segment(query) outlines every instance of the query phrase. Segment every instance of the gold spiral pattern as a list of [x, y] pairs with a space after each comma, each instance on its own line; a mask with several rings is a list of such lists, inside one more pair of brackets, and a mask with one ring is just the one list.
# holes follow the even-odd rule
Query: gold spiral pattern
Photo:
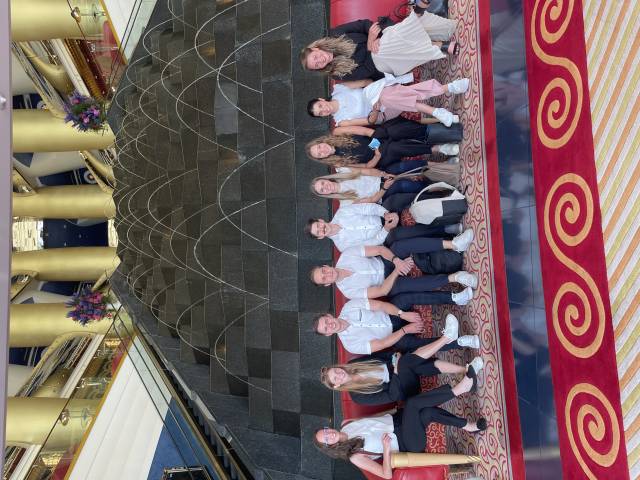
[[[593, 224], [594, 204], [591, 191], [584, 177], [571, 173], [562, 176], [556, 180], [547, 195], [544, 208], [544, 227], [545, 237], [555, 257], [582, 280], [587, 287], [587, 291], [575, 282], [569, 281], [563, 283], [555, 294], [552, 306], [552, 320], [555, 333], [563, 347], [574, 356], [581, 358], [589, 358], [599, 350], [604, 336], [606, 316], [604, 304], [599, 289], [590, 274], [578, 264], [564, 254], [556, 242], [551, 223], [553, 217], [554, 232], [566, 247], [574, 247], [580, 244], [589, 233]], [[597, 322], [591, 343], [581, 346], [577, 345], [565, 335], [564, 326], [573, 337], [581, 337], [593, 331], [592, 323]], [[553, 202], [554, 195], [562, 187], [577, 186], [585, 199], [581, 200], [574, 192], [570, 191], [561, 195], [557, 202]], [[577, 233], [573, 234], [566, 231], [564, 224], [579, 225], [580, 221], [584, 222]], [[595, 316], [592, 310], [592, 302], [596, 307]], [[561, 302], [566, 297], [570, 295], [570, 300]], [[559, 311], [564, 305], [564, 312]]]
[[[598, 478], [588, 466], [582, 454], [583, 450], [588, 459], [598, 465], [605, 468], [611, 466], [616, 460], [620, 449], [621, 439], [621, 431], [616, 411], [601, 390], [589, 383], [579, 383], [572, 387], [567, 396], [564, 413], [566, 429], [573, 453], [584, 472], [590, 480], [598, 480]], [[611, 432], [611, 447], [603, 454], [592, 446], [592, 441], [602, 442], [609, 427]], [[579, 394], [581, 397], [575, 416], [571, 412], [574, 401]], [[572, 421], [575, 417], [576, 421], [577, 440]], [[584, 399], [587, 394], [590, 398], [588, 402]]]
[[[534, 7], [530, 25], [532, 47], [535, 54], [540, 60], [548, 65], [562, 68], [570, 78], [572, 85], [565, 79], [560, 76], [554, 78], [546, 85], [539, 99], [536, 118], [537, 134], [543, 144], [548, 148], [557, 149], [565, 145], [574, 134], [581, 114], [584, 95], [581, 72], [575, 64], [567, 58], [550, 55], [540, 46], [536, 24], [540, 24], [540, 35], [547, 44], [554, 44], [561, 39], [569, 25], [571, 20], [575, 0], [536, 0]], [[557, 24], [564, 13], [559, 29], [551, 31], [547, 24], [548, 19]], [[575, 91], [575, 101], [572, 95], [572, 86]], [[557, 98], [550, 99], [554, 91]], [[571, 108], [574, 102], [576, 107]]]

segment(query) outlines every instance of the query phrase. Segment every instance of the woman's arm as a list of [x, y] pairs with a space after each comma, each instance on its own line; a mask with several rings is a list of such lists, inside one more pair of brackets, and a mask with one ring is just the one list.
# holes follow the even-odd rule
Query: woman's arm
[[348, 88], [354, 89], [359, 88], [363, 88], [367, 86], [373, 82], [371, 79], [363, 79], [361, 80], [354, 80], [341, 82], [342, 85]]
[[381, 200], [384, 195], [385, 191], [381, 189], [375, 194], [369, 197], [361, 198], [357, 199], [352, 203], [376, 203], [380, 200]]
[[339, 127], [363, 126], [366, 127], [370, 125], [367, 118], [355, 118], [357, 119], [344, 120], [339, 123]]
[[374, 156], [370, 161], [366, 163], [366, 167], [371, 168], [375, 168], [380, 160], [381, 159], [381, 155], [380, 151], [376, 147], [375, 151]]
[[386, 175], [386, 173], [380, 170], [374, 168], [364, 167], [360, 170], [362, 176], [363, 175], [372, 176], [376, 177], [380, 177], [380, 178]]
[[371, 137], [374, 133], [374, 129], [366, 127], [360, 126], [345, 126], [344, 123], [346, 122], [342, 122], [344, 126], [341, 126], [334, 128], [333, 133], [335, 135], [358, 135]]
[[[387, 479], [392, 479], [392, 473], [390, 463], [390, 461], [387, 461], [389, 471], [385, 473], [384, 462], [383, 466], [367, 456], [363, 454], [353, 454], [350, 458], [351, 463], [363, 470], [371, 473], [377, 476]], [[383, 463], [384, 461], [384, 454], [383, 456]]]

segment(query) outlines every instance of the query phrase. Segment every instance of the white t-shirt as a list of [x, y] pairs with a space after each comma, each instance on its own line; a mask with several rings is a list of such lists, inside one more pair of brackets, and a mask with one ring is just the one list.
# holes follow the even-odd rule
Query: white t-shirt
[[343, 307], [338, 317], [348, 322], [350, 326], [343, 331], [338, 333], [338, 337], [346, 350], [354, 354], [371, 354], [371, 341], [383, 339], [392, 334], [393, 328], [389, 315], [382, 311], [374, 311], [370, 309], [370, 304], [368, 299], [354, 299], [346, 303]]
[[372, 286], [377, 286], [382, 284], [385, 278], [383, 261], [376, 257], [365, 257], [365, 246], [352, 247], [343, 251], [335, 266], [337, 268], [347, 270], [353, 273], [343, 279], [336, 282], [336, 286], [342, 293], [346, 297], [350, 299], [359, 298], [368, 299], [367, 289]]
[[339, 208], [330, 223], [339, 225], [341, 228], [339, 232], [329, 238], [333, 241], [337, 249], [341, 252], [351, 247], [362, 246], [375, 246], [382, 245], [388, 234], [387, 230], [383, 226], [381, 218], [387, 211], [385, 208], [377, 204], [369, 203], [357, 204], [343, 205]]
[[[382, 178], [368, 175], [361, 175], [356, 178], [349, 180], [343, 180], [339, 182], [339, 191], [342, 193], [354, 190], [360, 199], [369, 197], [375, 195], [381, 188], [381, 179]], [[351, 173], [352, 169], [345, 167], [339, 167], [335, 169], [337, 173]], [[340, 200], [340, 206], [353, 204], [353, 200]]]
[[332, 94], [332, 100], [337, 100], [339, 103], [339, 110], [333, 116], [337, 127], [341, 121], [367, 117], [371, 111], [371, 105], [365, 95], [363, 88], [350, 88], [340, 84], [335, 84]]
[[379, 455], [371, 455], [372, 458], [378, 458], [383, 452], [382, 436], [386, 433], [391, 434], [391, 451], [399, 451], [399, 445], [394, 431], [393, 418], [389, 413], [379, 417], [371, 417], [355, 420], [342, 427], [341, 431], [346, 433], [349, 439], [356, 437], [361, 437], [364, 441], [363, 450], [369, 452], [376, 453]]
[[387, 366], [388, 365], [382, 364], [380, 368], [369, 373], [369, 376], [379, 380], [383, 383], [388, 383], [390, 379], [389, 374], [389, 370]]

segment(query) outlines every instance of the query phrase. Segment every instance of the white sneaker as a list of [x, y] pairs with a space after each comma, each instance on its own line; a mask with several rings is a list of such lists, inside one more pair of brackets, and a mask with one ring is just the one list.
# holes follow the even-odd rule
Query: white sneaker
[[462, 233], [458, 235], [452, 239], [452, 243], [455, 251], [459, 252], [463, 252], [467, 250], [472, 242], [474, 238], [474, 234], [473, 229], [469, 228]]
[[460, 271], [455, 273], [453, 277], [453, 281], [461, 284], [466, 287], [470, 287], [474, 289], [477, 288], [478, 283], [478, 279], [476, 275], [465, 271]]
[[442, 331], [442, 335], [454, 341], [458, 339], [459, 323], [457, 318], [452, 314], [447, 314], [445, 321], [445, 327]]
[[459, 116], [454, 114], [453, 117], [452, 123], [460, 123], [460, 119]]
[[455, 156], [459, 154], [459, 145], [457, 144], [448, 143], [446, 144], [441, 144], [439, 147], [439, 152], [445, 155], [450, 156]]
[[460, 162], [459, 157], [457, 156], [453, 157], [452, 157], [447, 160], [446, 163], [453, 165], [459, 164]]
[[452, 299], [455, 304], [460, 305], [467, 305], [473, 298], [473, 288], [468, 287], [459, 293], [452, 293]]
[[468, 90], [470, 81], [468, 78], [460, 78], [462, 79], [457, 79], [448, 84], [448, 92], [455, 94], [460, 94], [464, 93]]
[[[472, 367], [477, 376], [484, 367], [484, 364], [483, 359], [479, 356], [477, 356], [473, 358], [473, 360], [468, 364], [468, 368]], [[474, 348], [479, 348], [479, 344], [478, 347]]]
[[447, 127], [450, 127], [454, 121], [454, 115], [449, 111], [443, 108], [437, 108], [433, 110], [432, 116], [442, 123]]
[[[478, 335], [466, 335], [458, 337], [457, 342], [459, 346], [464, 347], [479, 349], [480, 347], [480, 341]], [[479, 356], [475, 358], [480, 358], [481, 362], [482, 360]]]

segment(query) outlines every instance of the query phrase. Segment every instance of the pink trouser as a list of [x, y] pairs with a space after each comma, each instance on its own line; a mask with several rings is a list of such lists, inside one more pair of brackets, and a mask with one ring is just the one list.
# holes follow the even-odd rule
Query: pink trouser
[[386, 87], [382, 91], [379, 101], [385, 109], [384, 116], [385, 120], [397, 117], [404, 111], [413, 112], [417, 112], [416, 106], [416, 102], [428, 99], [432, 97], [442, 95], [445, 91], [444, 87], [436, 79], [430, 80], [411, 85], [402, 85], [398, 84]]

